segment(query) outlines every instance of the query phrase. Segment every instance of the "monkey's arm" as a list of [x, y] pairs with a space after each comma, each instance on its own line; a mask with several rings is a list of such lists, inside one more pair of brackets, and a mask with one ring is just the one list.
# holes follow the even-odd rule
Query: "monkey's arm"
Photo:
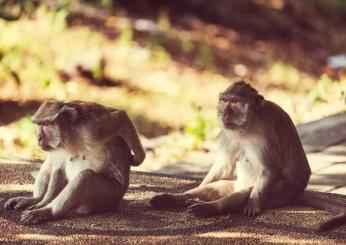
[[41, 167], [35, 180], [33, 193], [33, 197], [38, 199], [39, 201], [43, 199], [44, 196], [47, 191], [49, 181], [51, 174], [52, 164], [51, 159], [49, 156], [44, 162]]
[[224, 149], [219, 149], [216, 154], [215, 161], [208, 173], [203, 180], [199, 186], [203, 186], [209, 183], [213, 182], [217, 180], [225, 179], [229, 180], [233, 175], [234, 165], [235, 160], [234, 157], [230, 157], [225, 151]]
[[45, 194], [42, 200], [38, 203], [37, 204], [30, 207], [27, 209], [30, 210], [40, 208], [46, 205], [50, 202], [57, 196], [67, 183], [67, 181], [64, 172], [60, 169], [56, 169], [52, 171], [46, 193]]
[[103, 118], [104, 122], [98, 128], [96, 132], [97, 137], [107, 140], [115, 136], [119, 136], [123, 138], [126, 143], [134, 153], [132, 157], [131, 165], [137, 166], [143, 162], [145, 158], [145, 152], [141, 143], [136, 129], [134, 125], [129, 117], [125, 111], [121, 110], [116, 110], [109, 113], [109, 117]]
[[244, 214], [249, 216], [253, 216], [260, 212], [263, 202], [265, 202], [266, 198], [273, 187], [276, 181], [276, 179], [278, 175], [278, 168], [275, 166], [264, 166], [264, 168], [261, 174], [257, 179], [252, 190], [246, 205], [245, 204], [244, 210]]
[[25, 197], [21, 196], [9, 199], [5, 204], [4, 207], [6, 209], [19, 209], [28, 207], [36, 204], [42, 200], [47, 190], [49, 180], [51, 171], [51, 162], [49, 158], [42, 164], [42, 165], [37, 176], [35, 180], [34, 188], [32, 197]]

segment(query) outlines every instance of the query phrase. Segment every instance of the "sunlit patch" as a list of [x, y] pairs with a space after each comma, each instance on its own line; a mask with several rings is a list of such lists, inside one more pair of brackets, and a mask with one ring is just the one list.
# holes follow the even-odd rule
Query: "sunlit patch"
[[288, 214], [307, 214], [305, 215], [312, 214], [316, 214], [316, 212], [322, 212], [324, 211], [316, 210], [283, 210], [280, 212]]
[[[260, 243], [263, 242], [267, 243], [280, 244], [316, 244], [316, 239], [309, 239], [305, 237], [299, 238], [292, 236], [281, 234], [277, 236], [273, 236], [271, 232], [267, 233], [263, 233], [258, 231], [255, 231], [252, 233], [240, 231], [233, 232], [231, 231], [225, 231], [219, 232], [215, 231], [217, 232], [210, 232], [194, 235], [198, 237], [209, 238], [225, 238], [242, 239], [257, 240], [259, 244]], [[329, 240], [328, 238], [327, 241]]]
[[206, 232], [208, 233], [198, 234], [195, 236], [204, 237], [208, 237], [225, 238], [258, 238], [258, 236], [259, 235], [250, 233], [244, 232]]
[[[146, 200], [148, 199], [148, 195], [146, 194], [142, 194], [142, 195], [138, 193], [128, 193], [130, 192], [126, 193], [125, 197], [124, 198], [125, 200], [134, 201], [141, 201]], [[156, 194], [152, 192], [152, 196], [154, 194]]]
[[32, 191], [33, 189], [33, 184], [0, 184], [0, 193], [15, 192]]
[[[57, 237], [59, 236], [44, 234], [19, 234], [15, 237], [19, 239], [32, 240], [38, 240], [47, 241], [58, 240], [61, 236]], [[65, 237], [64, 236], [64, 240], [72, 240], [71, 238]]]

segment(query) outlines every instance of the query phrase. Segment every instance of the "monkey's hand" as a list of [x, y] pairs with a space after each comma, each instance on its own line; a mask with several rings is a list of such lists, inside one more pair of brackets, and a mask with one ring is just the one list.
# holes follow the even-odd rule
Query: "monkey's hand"
[[243, 213], [246, 217], [247, 216], [253, 217], [257, 215], [261, 212], [261, 208], [259, 202], [254, 199], [253, 199], [250, 197], [243, 209]]
[[190, 205], [187, 209], [187, 213], [193, 215], [193, 216], [204, 217], [210, 216], [215, 214], [219, 213], [218, 207], [213, 203], [211, 202], [205, 202], [193, 200], [193, 202], [196, 204]]
[[145, 157], [145, 154], [141, 154], [140, 156], [132, 154], [131, 155], [131, 161], [130, 159], [131, 164], [135, 164], [133, 165], [137, 166], [143, 162]]
[[29, 206], [36, 204], [39, 200], [37, 198], [29, 197], [17, 197], [9, 199], [4, 205], [4, 208], [7, 209], [14, 209], [16, 210], [28, 207]]
[[27, 211], [25, 211], [22, 213], [20, 222], [27, 225], [28, 224], [36, 224], [49, 219], [53, 217], [50, 209], [45, 208], [43, 209], [39, 209]]

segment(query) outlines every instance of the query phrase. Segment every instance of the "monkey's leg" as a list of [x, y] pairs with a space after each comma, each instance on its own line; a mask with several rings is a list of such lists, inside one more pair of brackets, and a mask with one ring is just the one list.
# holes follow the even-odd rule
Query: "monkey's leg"
[[234, 188], [234, 181], [224, 180], [220, 180], [207, 184], [203, 185], [180, 194], [162, 194], [154, 196], [150, 201], [150, 205], [153, 207], [183, 207], [187, 206], [192, 203], [188, 200], [192, 199], [197, 198], [203, 201], [211, 201], [219, 199], [228, 195], [233, 192]]
[[37, 176], [35, 180], [34, 186], [33, 195], [32, 197], [27, 197], [21, 196], [9, 199], [5, 204], [4, 207], [6, 209], [18, 209], [25, 208], [29, 206], [37, 204], [44, 196], [47, 190], [47, 187], [49, 182], [51, 169], [51, 164], [49, 160], [46, 160], [41, 167]]
[[275, 186], [272, 190], [270, 194], [268, 195], [267, 200], [264, 201], [263, 206], [264, 209], [269, 209], [278, 208], [290, 205], [293, 203], [293, 199], [298, 195], [299, 191], [297, 188], [292, 187], [292, 184], [284, 180], [280, 180]]
[[35, 205], [33, 205], [27, 208], [27, 210], [31, 210], [40, 208], [46, 205], [52, 201], [62, 190], [67, 183], [67, 179], [66, 178], [63, 170], [61, 169], [55, 169], [51, 175], [48, 186], [47, 190], [42, 200]]
[[23, 212], [21, 219], [21, 222], [25, 224], [35, 224], [45, 220], [49, 220], [65, 216], [73, 211], [77, 210], [77, 214], [84, 214], [102, 212], [116, 209], [122, 197], [119, 184], [113, 179], [103, 175], [98, 174], [91, 170], [87, 169], [80, 172], [78, 176], [67, 184], [63, 190], [59, 194], [52, 202], [42, 208]]
[[188, 207], [187, 212], [195, 216], [208, 216], [217, 214], [226, 213], [241, 209], [245, 203], [249, 196], [253, 188], [252, 186], [236, 192], [231, 194], [228, 196], [214, 201], [206, 202], [202, 202], [196, 203]]
[[277, 169], [272, 166], [272, 170], [263, 170], [261, 174], [257, 179], [254, 185], [250, 195], [243, 209], [243, 214], [247, 216], [255, 216], [259, 213], [261, 212], [264, 201], [266, 201], [271, 191], [275, 188], [275, 184], [277, 180], [276, 178], [277, 176]]

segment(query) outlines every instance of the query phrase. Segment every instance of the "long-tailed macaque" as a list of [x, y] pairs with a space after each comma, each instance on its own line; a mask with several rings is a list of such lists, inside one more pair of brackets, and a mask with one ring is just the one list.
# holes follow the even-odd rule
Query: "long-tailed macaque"
[[116, 209], [125, 193], [129, 184], [130, 165], [136, 166], [143, 162], [145, 153], [139, 139], [136, 129], [125, 111], [110, 108], [94, 103], [75, 101], [65, 103], [60, 101], [48, 100], [41, 106], [32, 118], [37, 127], [38, 142], [41, 148], [48, 153], [48, 157], [41, 167], [35, 181], [32, 197], [17, 197], [9, 199], [5, 204], [5, 209], [21, 209], [26, 208], [21, 217], [21, 222], [25, 224], [34, 224], [43, 221], [63, 217], [71, 213], [83, 215], [92, 213], [103, 212]]
[[247, 216], [255, 216], [264, 209], [278, 208], [294, 204], [305, 205], [323, 209], [336, 214], [324, 222], [315, 226], [315, 230], [323, 230], [346, 221], [346, 206], [321, 198], [317, 193], [304, 191], [310, 178], [311, 172], [308, 162], [294, 124], [288, 114], [276, 104], [266, 100], [248, 83], [242, 81], [235, 83], [221, 93], [219, 98], [218, 113], [222, 126], [215, 162], [206, 176], [198, 187], [180, 194], [162, 194], [153, 197], [150, 202], [153, 207], [188, 206], [187, 212], [196, 216], [206, 216], [240, 210]]

